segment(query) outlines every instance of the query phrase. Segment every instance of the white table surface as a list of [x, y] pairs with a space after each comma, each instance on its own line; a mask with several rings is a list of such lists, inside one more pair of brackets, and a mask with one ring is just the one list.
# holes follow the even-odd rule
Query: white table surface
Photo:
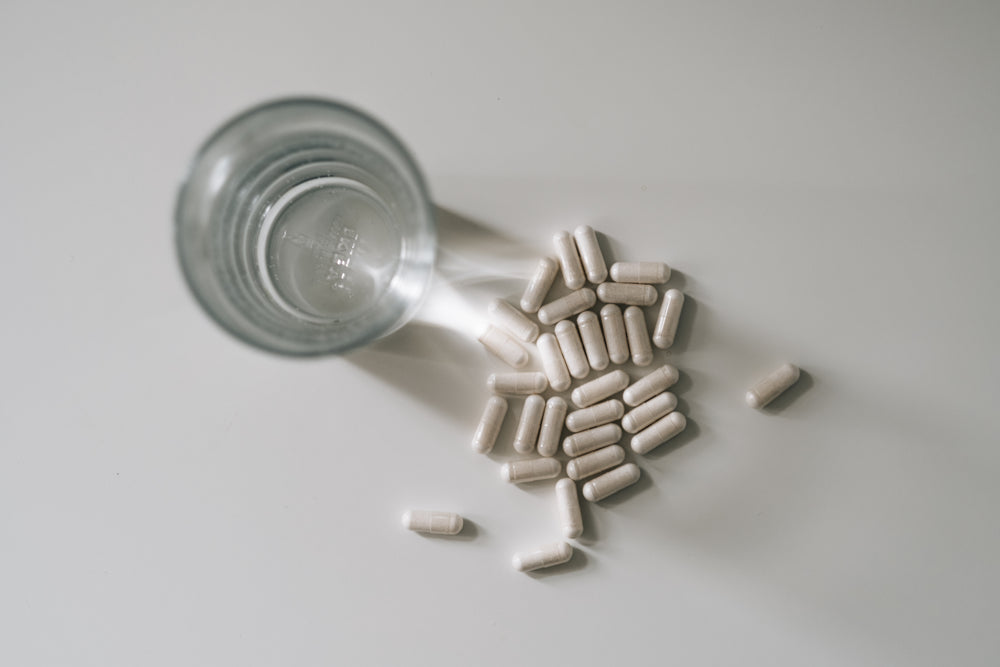
[[[0, 9], [0, 198], [3, 208], [0, 452], [0, 665], [666, 665], [995, 665], [998, 653], [1000, 459], [997, 253], [1000, 242], [1000, 7], [995, 3], [348, 3], [6, 3]], [[465, 221], [445, 220], [436, 323], [417, 324], [359, 354], [303, 362], [261, 353], [232, 339], [201, 313], [180, 277], [172, 245], [172, 207], [179, 180], [196, 145], [227, 116], [263, 99], [302, 93], [335, 97], [368, 109], [393, 127], [417, 155], [438, 203]], [[554, 231], [585, 221], [604, 231], [611, 258], [666, 260], [689, 299], [673, 361], [685, 375], [678, 392], [692, 425], [676, 444], [643, 459], [639, 487], [584, 511], [588, 528], [570, 565], [536, 577], [511, 570], [511, 553], [558, 537], [550, 485], [509, 486], [497, 474], [510, 442], [491, 458], [473, 454], [468, 443], [487, 393], [482, 380], [496, 364], [469, 338], [466, 326], [488, 296], [515, 296]], [[763, 372], [786, 359], [801, 364], [809, 376], [776, 410], [761, 414], [742, 405], [743, 390]], [[428, 538], [401, 530], [398, 516], [407, 507], [453, 508], [476, 525], [461, 540]]]

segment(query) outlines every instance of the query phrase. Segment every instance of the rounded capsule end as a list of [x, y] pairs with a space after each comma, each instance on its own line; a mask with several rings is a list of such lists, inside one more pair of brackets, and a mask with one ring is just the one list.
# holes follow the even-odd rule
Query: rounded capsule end
[[582, 526], [576, 525], [564, 525], [563, 530], [564, 536], [569, 539], [575, 539], [581, 536], [583, 532]]
[[448, 527], [449, 531], [448, 534], [455, 535], [461, 532], [464, 526], [464, 520], [462, 516], [455, 514], [451, 519]]
[[401, 520], [402, 525], [405, 529], [410, 530], [412, 525], [412, 512], [408, 510], [403, 513]]
[[512, 567], [519, 572], [524, 572], [525, 568], [521, 558], [519, 554], [515, 554], [512, 559]]
[[596, 496], [596, 491], [592, 482], [589, 482], [583, 486], [583, 495], [587, 500], [591, 502], [595, 502]]
[[502, 465], [500, 474], [502, 479], [506, 482], [511, 482], [511, 471], [509, 462]]
[[760, 398], [755, 391], [750, 390], [746, 392], [745, 397], [745, 401], [748, 406], [754, 409], [759, 409], [763, 407]]

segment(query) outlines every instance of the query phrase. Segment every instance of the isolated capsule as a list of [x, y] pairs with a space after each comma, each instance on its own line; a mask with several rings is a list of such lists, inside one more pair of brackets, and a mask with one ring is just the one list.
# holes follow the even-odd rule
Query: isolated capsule
[[404, 528], [412, 531], [433, 534], [454, 535], [462, 531], [464, 522], [462, 517], [458, 514], [447, 512], [420, 510], [407, 510], [402, 516], [402, 524]]
[[560, 542], [541, 547], [532, 551], [516, 553], [512, 559], [512, 565], [517, 571], [526, 572], [557, 565], [567, 562], [572, 558], [573, 552], [572, 546], [564, 542]]
[[759, 409], [765, 406], [798, 381], [800, 374], [800, 368], [787, 362], [755, 384], [746, 394], [745, 401], [750, 407]]

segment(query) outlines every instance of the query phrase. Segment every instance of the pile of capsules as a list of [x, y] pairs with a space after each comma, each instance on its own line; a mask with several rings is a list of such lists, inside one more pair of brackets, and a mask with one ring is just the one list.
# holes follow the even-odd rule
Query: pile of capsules
[[[572, 539], [582, 535], [583, 523], [576, 482], [584, 480], [582, 496], [595, 503], [636, 483], [642, 474], [636, 463], [626, 462], [626, 450], [619, 444], [624, 431], [632, 435], [629, 445], [634, 453], [644, 455], [681, 433], [688, 423], [684, 415], [676, 411], [677, 397], [667, 390], [679, 380], [678, 370], [670, 364], [661, 365], [634, 382], [624, 370], [605, 371], [611, 364], [620, 365], [630, 360], [639, 370], [651, 366], [654, 346], [665, 350], [673, 344], [684, 300], [679, 289], [666, 290], [650, 337], [643, 308], [653, 306], [660, 296], [656, 287], [669, 281], [671, 269], [663, 262], [614, 262], [609, 271], [593, 228], [581, 225], [572, 234], [561, 232], [553, 237], [558, 261], [542, 258], [522, 297], [519, 308], [496, 298], [488, 308], [492, 323], [478, 339], [490, 352], [514, 369], [525, 369], [532, 357], [525, 345], [536, 344], [544, 372], [518, 370], [490, 375], [487, 382], [492, 393], [471, 443], [474, 450], [484, 454], [493, 450], [508, 410], [509, 397], [524, 399], [512, 446], [518, 454], [536, 456], [502, 464], [502, 479], [515, 484], [557, 478], [564, 468], [555, 457], [560, 447], [569, 459], [565, 467], [566, 476], [555, 483], [555, 495], [564, 537]], [[402, 522], [408, 530], [453, 535], [462, 530], [462, 517], [454, 513], [413, 510], [405, 513]], [[573, 555], [573, 546], [563, 541], [514, 555], [513, 568], [524, 572], [566, 563]], [[746, 396], [753, 408], [763, 405], [798, 379], [798, 369], [788, 363], [757, 384]], [[570, 293], [544, 304], [560, 271]], [[574, 381], [586, 379], [592, 371], [604, 373], [575, 387], [569, 395], [574, 411], [562, 396], [542, 397], [548, 389], [557, 394], [568, 392]], [[555, 331], [543, 333], [530, 315]], [[564, 428], [571, 434], [562, 439]], [[584, 286], [588, 280], [596, 289]], [[598, 300], [604, 304], [595, 312]]]

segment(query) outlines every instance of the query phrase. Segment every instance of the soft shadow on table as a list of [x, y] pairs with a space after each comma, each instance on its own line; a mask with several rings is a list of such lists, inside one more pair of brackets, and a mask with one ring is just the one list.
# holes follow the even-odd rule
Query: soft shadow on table
[[465, 421], [476, 418], [482, 409], [486, 378], [493, 367], [485, 351], [476, 339], [476, 327], [485, 320], [488, 299], [516, 294], [524, 288], [524, 261], [536, 262], [539, 253], [485, 223], [472, 220], [448, 209], [436, 207], [439, 240], [435, 274], [426, 300], [414, 320], [392, 334], [348, 355], [349, 362], [435, 409]]

